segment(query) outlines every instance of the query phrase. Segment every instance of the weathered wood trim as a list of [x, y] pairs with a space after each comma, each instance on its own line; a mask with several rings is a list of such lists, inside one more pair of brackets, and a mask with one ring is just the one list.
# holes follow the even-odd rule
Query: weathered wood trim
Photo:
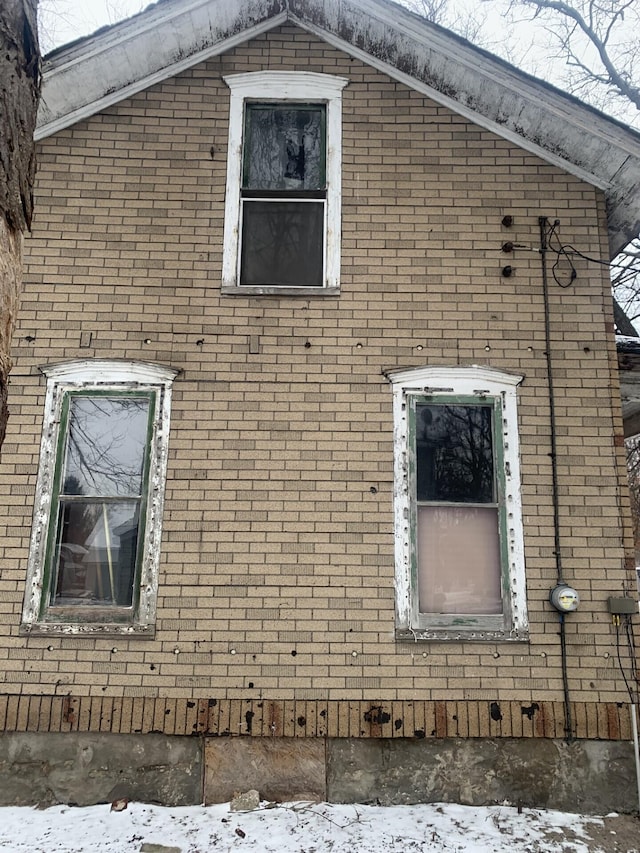
[[[564, 739], [564, 711], [562, 702], [464, 700], [401, 701], [293, 700], [248, 699], [115, 697], [2, 695], [0, 699], [0, 732], [108, 732], [122, 734], [161, 733], [171, 735], [201, 736], [399, 738], [527, 738]], [[574, 738], [625, 741], [632, 738], [630, 706], [622, 703], [594, 703], [573, 702]]]

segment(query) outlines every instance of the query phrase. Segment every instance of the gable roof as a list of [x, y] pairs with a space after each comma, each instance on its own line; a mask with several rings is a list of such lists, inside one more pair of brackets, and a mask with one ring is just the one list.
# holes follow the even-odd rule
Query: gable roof
[[44, 76], [36, 139], [45, 138], [146, 88], [287, 22], [298, 26], [353, 57], [359, 59], [474, 122], [603, 190], [606, 194], [611, 257], [640, 232], [640, 134], [549, 85], [522, 72], [446, 30], [388, 0], [160, 0], [140, 14], [53, 52], [44, 61]]

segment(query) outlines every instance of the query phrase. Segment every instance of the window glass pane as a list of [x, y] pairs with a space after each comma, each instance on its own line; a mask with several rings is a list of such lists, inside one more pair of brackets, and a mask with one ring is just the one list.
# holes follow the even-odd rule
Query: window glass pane
[[244, 188], [267, 190], [315, 190], [324, 188], [325, 182], [324, 149], [324, 106], [300, 106], [290, 105], [272, 106], [247, 104], [244, 159]]
[[498, 510], [491, 507], [442, 506], [419, 506], [417, 532], [419, 612], [424, 613], [463, 614], [501, 614], [502, 610]]
[[242, 251], [240, 280], [242, 285], [323, 286], [323, 235], [324, 201], [292, 202], [243, 200]]
[[416, 465], [417, 497], [418, 501], [432, 501], [474, 503], [494, 503], [494, 470], [492, 440], [492, 410], [490, 406], [472, 405], [417, 404], [416, 409]]
[[51, 586], [51, 604], [56, 605], [111, 605], [130, 606], [132, 601], [138, 543], [139, 501], [92, 502], [60, 499], [54, 558], [54, 581]]
[[101, 496], [137, 496], [141, 494], [144, 463], [147, 440], [147, 431], [149, 408], [149, 398], [116, 397], [112, 398], [99, 396], [93, 397], [73, 396], [70, 401], [68, 435], [61, 493], [66, 495]]

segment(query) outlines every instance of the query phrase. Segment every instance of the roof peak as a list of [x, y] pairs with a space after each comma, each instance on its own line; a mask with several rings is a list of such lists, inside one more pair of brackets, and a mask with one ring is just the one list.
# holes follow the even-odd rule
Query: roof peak
[[611, 254], [615, 254], [640, 231], [640, 201], [635, 190], [640, 180], [640, 134], [586, 105], [389, 0], [159, 0], [139, 14], [60, 49], [45, 58], [43, 90], [36, 138], [46, 137], [174, 75], [286, 23], [292, 23], [351, 56], [357, 58], [494, 133], [603, 190], [607, 195]]

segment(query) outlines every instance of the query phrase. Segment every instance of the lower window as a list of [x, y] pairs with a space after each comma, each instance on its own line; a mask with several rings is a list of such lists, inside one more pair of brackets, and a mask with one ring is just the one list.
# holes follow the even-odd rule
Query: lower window
[[395, 447], [397, 636], [415, 639], [525, 639], [527, 630], [517, 431], [516, 388], [522, 378], [483, 368], [423, 368], [389, 373], [395, 396]]
[[23, 632], [62, 632], [104, 631], [149, 633], [153, 628], [168, 434], [170, 390], [176, 371], [151, 365], [109, 362], [75, 362], [42, 369], [49, 380], [27, 588], [22, 624]]

